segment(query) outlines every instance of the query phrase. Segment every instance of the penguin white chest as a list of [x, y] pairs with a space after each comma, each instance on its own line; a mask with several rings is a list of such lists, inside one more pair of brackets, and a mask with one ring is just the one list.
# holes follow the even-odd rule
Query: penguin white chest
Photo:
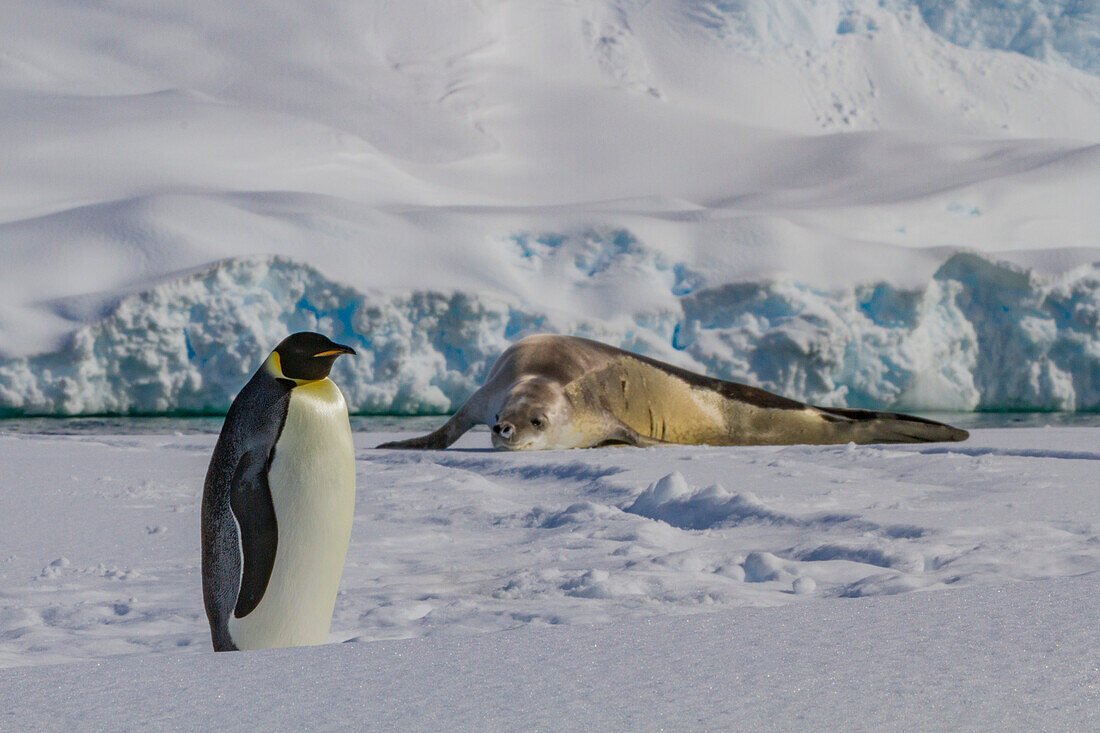
[[259, 605], [243, 618], [230, 617], [227, 625], [234, 643], [241, 649], [321, 644], [326, 642], [349, 541], [354, 511], [355, 485], [354, 451], [345, 400], [333, 381], [324, 379], [292, 389], [285, 424], [277, 442], [268, 477], [277, 526], [277, 548], [271, 576]]

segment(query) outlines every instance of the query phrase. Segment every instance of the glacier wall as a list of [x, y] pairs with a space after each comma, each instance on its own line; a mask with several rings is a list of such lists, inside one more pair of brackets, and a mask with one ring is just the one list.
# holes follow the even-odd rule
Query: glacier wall
[[1089, 0], [920, 0], [914, 2], [925, 21], [934, 32], [963, 47], [1013, 51], [1044, 61], [1060, 61], [1093, 75], [1100, 75], [1100, 5]]
[[937, 35], [963, 48], [1015, 52], [1043, 61], [1075, 68], [1092, 75], [1100, 75], [1100, 6], [1093, 0], [819, 0], [810, 3], [803, 0], [727, 0], [720, 2], [701, 0], [685, 4], [685, 12], [702, 26], [746, 50], [772, 50], [777, 47], [816, 49], [829, 46], [839, 35], [876, 32], [885, 12], [904, 18], [916, 15]]
[[506, 345], [528, 333], [552, 331], [588, 336], [722, 378], [751, 383], [794, 398], [828, 405], [923, 410], [1019, 409], [1024, 410], [1100, 410], [1100, 264], [1085, 266], [1056, 277], [1043, 276], [969, 252], [950, 256], [924, 287], [906, 291], [881, 282], [826, 292], [793, 280], [732, 283], [677, 294], [674, 307], [645, 308], [614, 319], [587, 320], [471, 292], [363, 292], [328, 279], [306, 264], [275, 256], [227, 260], [121, 300], [109, 316], [74, 333], [65, 347], [51, 353], [0, 360], [0, 415], [199, 412], [222, 412], [270, 349], [290, 331], [317, 330], [356, 347], [360, 357], [340, 360], [333, 374], [354, 412], [420, 414], [451, 412], [475, 390]]

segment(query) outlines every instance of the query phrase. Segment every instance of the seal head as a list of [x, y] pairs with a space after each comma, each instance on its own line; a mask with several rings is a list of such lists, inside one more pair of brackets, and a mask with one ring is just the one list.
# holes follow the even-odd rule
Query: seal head
[[495, 448], [509, 450], [535, 450], [560, 447], [567, 441], [573, 410], [572, 405], [560, 383], [544, 377], [533, 376], [522, 379], [506, 392], [506, 399], [494, 416], [491, 432], [491, 441]]

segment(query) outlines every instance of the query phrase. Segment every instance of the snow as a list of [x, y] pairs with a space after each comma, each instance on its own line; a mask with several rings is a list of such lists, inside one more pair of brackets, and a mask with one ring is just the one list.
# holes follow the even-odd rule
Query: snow
[[[532, 332], [586, 335], [692, 369], [817, 403], [912, 410], [1100, 410], [1100, 68], [1095, 3], [1054, 0], [782, 0], [652, 0], [266, 3], [263, 14], [241, 0], [0, 3], [0, 415], [220, 414], [272, 347], [290, 331], [316, 329], [358, 349], [333, 372], [354, 411], [424, 416], [456, 409], [510, 342]], [[611, 449], [522, 455], [490, 452], [485, 431], [469, 432], [451, 451], [427, 453], [374, 450], [393, 430], [355, 434], [359, 490], [351, 547], [328, 646], [215, 656], [210, 651], [198, 571], [198, 505], [213, 436], [146, 421], [141, 434], [0, 432], [0, 729], [166, 728], [881, 729], [1096, 729], [1100, 505], [1095, 428], [1039, 427], [977, 428], [962, 445]]]
[[[1096, 602], [1095, 580], [1078, 578], [1026, 584], [1010, 589], [987, 587], [912, 596], [743, 610], [733, 613], [649, 619], [634, 625], [523, 629], [456, 640], [419, 639], [234, 655], [130, 657], [101, 662], [28, 670], [5, 680], [6, 722], [18, 729], [80, 728], [151, 729], [215, 727], [231, 730], [295, 727], [374, 730], [448, 728], [466, 730], [513, 727], [530, 730], [657, 729], [793, 730], [807, 728], [899, 730], [908, 729], [1088, 729], [1097, 725], [1097, 635], [1079, 619], [1079, 609]], [[65, 704], [57, 704], [58, 689], [64, 690]]]
[[519, 454], [490, 452], [485, 431], [469, 433], [448, 452], [415, 453], [372, 449], [394, 433], [356, 433], [358, 496], [351, 543], [331, 635], [334, 644], [314, 648], [214, 656], [210, 649], [199, 582], [198, 523], [201, 480], [215, 436], [167, 434], [58, 436], [0, 433], [0, 459], [5, 467], [0, 513], [10, 518], [0, 539], [0, 688], [5, 728], [195, 726], [229, 721], [229, 728], [273, 727], [305, 721], [373, 728], [505, 724], [521, 727], [670, 727], [760, 729], [803, 727], [1010, 727], [1087, 728], [1096, 723], [1100, 685], [1094, 617], [1100, 573], [1100, 496], [1095, 489], [1095, 428], [978, 429], [960, 445], [614, 449]]
[[[342, 375], [356, 410], [413, 414], [451, 410], [469, 394], [494, 355], [522, 334], [549, 329], [594, 336], [693, 368], [828, 404], [927, 409], [1097, 409], [1096, 277], [1100, 154], [1100, 89], [1089, 5], [1059, 3], [698, 2], [597, 0], [584, 3], [427, 3], [275, 5], [259, 17], [247, 3], [0, 3], [0, 126], [6, 134], [0, 176], [0, 408], [6, 415], [223, 411], [255, 358], [300, 324], [356, 339], [366, 356]], [[1011, 282], [1009, 303], [990, 289]]]

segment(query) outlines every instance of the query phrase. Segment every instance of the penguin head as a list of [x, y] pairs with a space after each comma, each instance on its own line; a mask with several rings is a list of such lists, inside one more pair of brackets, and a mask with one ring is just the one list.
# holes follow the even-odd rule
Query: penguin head
[[334, 343], [324, 335], [312, 332], [298, 332], [287, 337], [275, 348], [269, 360], [269, 369], [278, 378], [285, 378], [300, 383], [315, 381], [326, 378], [336, 358], [344, 354], [356, 355], [355, 350], [350, 347]]

